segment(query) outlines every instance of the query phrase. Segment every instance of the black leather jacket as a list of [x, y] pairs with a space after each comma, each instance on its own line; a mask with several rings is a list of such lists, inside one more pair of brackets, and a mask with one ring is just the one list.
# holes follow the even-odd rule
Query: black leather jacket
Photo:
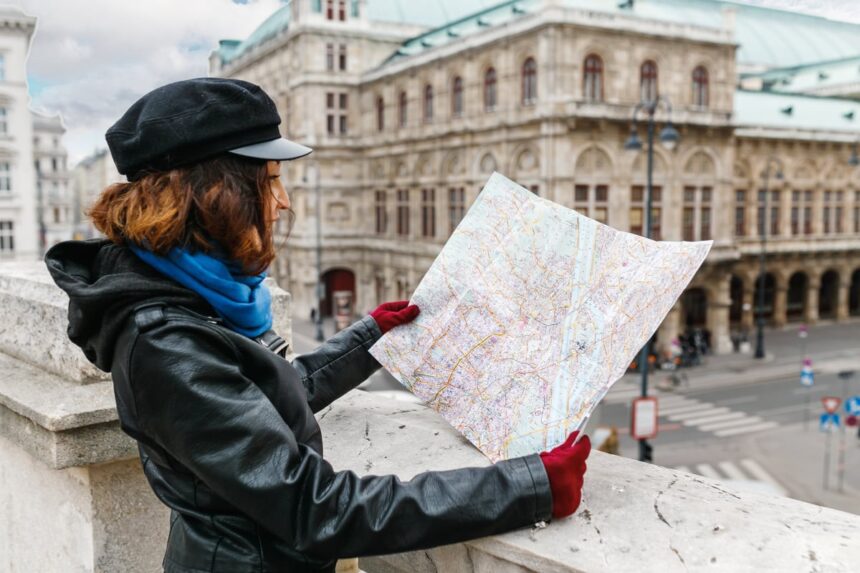
[[405, 551], [461, 541], [503, 532], [550, 518], [551, 497], [547, 476], [538, 456], [513, 459], [488, 467], [424, 473], [405, 483], [393, 476], [361, 476], [349, 471], [337, 472], [323, 459], [321, 433], [313, 414], [356, 386], [380, 366], [366, 350], [381, 336], [375, 321], [368, 317], [336, 335], [314, 352], [297, 358], [292, 364], [259, 343], [225, 328], [203, 299], [141, 263], [129, 250], [100, 240], [61, 243], [50, 250], [45, 259], [55, 282], [70, 295], [69, 335], [97, 366], [112, 373], [119, 418], [123, 430], [138, 441], [144, 472], [156, 495], [171, 509], [171, 527], [163, 565], [166, 572], [278, 572], [333, 571], [336, 558]]

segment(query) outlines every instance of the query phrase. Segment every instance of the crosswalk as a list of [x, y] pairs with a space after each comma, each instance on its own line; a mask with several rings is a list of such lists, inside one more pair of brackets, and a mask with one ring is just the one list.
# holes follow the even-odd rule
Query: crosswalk
[[787, 492], [783, 485], [757, 462], [749, 457], [736, 462], [732, 461], [720, 461], [713, 465], [708, 463], [674, 466], [674, 469], [725, 482], [737, 489], [759, 493], [770, 493], [786, 496]]
[[711, 403], [680, 395], [673, 395], [659, 398], [658, 407], [658, 415], [672, 422], [676, 422], [688, 427], [692, 427], [700, 431], [710, 433], [717, 437], [727, 437], [767, 430], [778, 426], [777, 422], [763, 420], [761, 417], [734, 410], [725, 406], [717, 406]]

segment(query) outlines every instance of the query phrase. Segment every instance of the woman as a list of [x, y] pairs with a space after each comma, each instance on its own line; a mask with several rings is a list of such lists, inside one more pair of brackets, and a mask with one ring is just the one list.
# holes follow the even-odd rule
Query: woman
[[136, 102], [106, 134], [112, 157], [129, 182], [107, 187], [90, 211], [93, 223], [108, 239], [60, 243], [45, 258], [55, 282], [69, 294], [69, 336], [97, 367], [111, 372], [122, 430], [137, 440], [145, 474], [155, 494], [171, 509], [170, 533], [162, 566], [170, 573], [210, 571], [249, 572], [333, 571], [336, 558], [405, 551], [495, 534], [572, 513], [578, 507], [589, 444], [587, 437], [574, 446], [575, 433], [551, 452], [501, 462], [489, 467], [424, 473], [405, 483], [392, 476], [358, 476], [350, 471], [335, 472], [323, 457], [321, 435], [314, 414], [363, 381], [380, 366], [367, 350], [385, 331], [414, 319], [419, 309], [404, 302], [385, 304], [314, 351], [289, 363], [278, 351], [283, 345], [273, 331], [269, 292], [261, 282], [274, 257], [273, 222], [291, 206], [281, 178], [281, 161], [302, 157], [312, 150], [279, 137], [276, 106], [258, 86], [239, 80], [204, 78], [173, 83], [154, 90]]

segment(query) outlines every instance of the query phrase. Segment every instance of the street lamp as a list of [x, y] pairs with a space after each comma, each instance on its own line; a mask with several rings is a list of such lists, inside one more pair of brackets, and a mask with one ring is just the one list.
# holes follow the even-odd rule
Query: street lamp
[[315, 188], [316, 207], [315, 211], [316, 237], [316, 266], [315, 305], [316, 310], [315, 317], [315, 328], [316, 326], [315, 338], [319, 343], [325, 340], [323, 329], [321, 312], [322, 301], [324, 288], [322, 278], [322, 235], [321, 231], [322, 209], [322, 198], [320, 180], [320, 169], [318, 161], [307, 165], [303, 179], [306, 184], [309, 182], [307, 170], [312, 168], [315, 176], [314, 182]]
[[[647, 114], [647, 171], [646, 206], [644, 236], [650, 238], [652, 230], [653, 164], [655, 121], [655, 114], [661, 103], [665, 105], [667, 116], [666, 124], [660, 132], [659, 139], [664, 148], [671, 152], [675, 149], [680, 139], [678, 131], [671, 124], [671, 104], [665, 96], [658, 96], [655, 100], [640, 103], [635, 106], [633, 113], [630, 134], [624, 145], [624, 149], [637, 152], [642, 149], [642, 143], [638, 136], [637, 125], [637, 116], [640, 110]], [[648, 351], [650, 344], [650, 339], [645, 343], [640, 356], [641, 386], [641, 397], [647, 397], [648, 371]], [[639, 461], [651, 461], [651, 446], [643, 438], [639, 444]]]
[[769, 181], [771, 165], [776, 165], [775, 178], [779, 180], [783, 178], [779, 161], [772, 156], [767, 159], [766, 169], [763, 173], [764, 184], [763, 189], [764, 198], [763, 213], [760, 221], [761, 229], [760, 271], [758, 283], [758, 309], [755, 359], [761, 359], [765, 357], [764, 340], [764, 317], [766, 262], [766, 250], [767, 228], [770, 221], [769, 204]]

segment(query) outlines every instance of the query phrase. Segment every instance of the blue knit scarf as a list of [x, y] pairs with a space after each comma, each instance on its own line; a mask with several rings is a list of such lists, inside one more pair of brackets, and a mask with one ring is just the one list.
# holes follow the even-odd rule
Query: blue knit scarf
[[211, 305], [224, 320], [227, 327], [247, 337], [257, 337], [270, 329], [272, 324], [271, 295], [267, 287], [261, 283], [266, 276], [265, 272], [258, 275], [243, 275], [238, 264], [201, 252], [192, 253], [177, 247], [172, 248], [166, 257], [161, 256], [132, 244], [130, 249], [142, 260], [159, 271], [200, 295]]

